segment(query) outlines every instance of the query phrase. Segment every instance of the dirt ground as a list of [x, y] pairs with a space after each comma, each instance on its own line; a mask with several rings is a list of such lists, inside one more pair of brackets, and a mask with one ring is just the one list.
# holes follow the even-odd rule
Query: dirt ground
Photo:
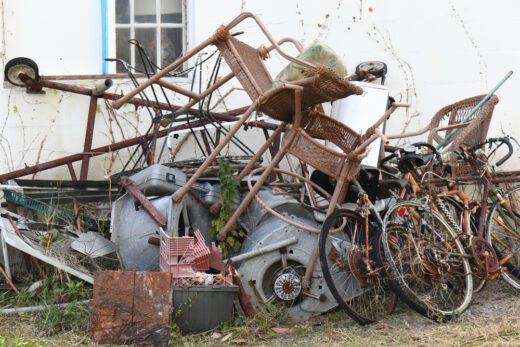
[[[360, 327], [339, 310], [304, 322], [293, 322], [281, 321], [264, 314], [255, 319], [240, 326], [224, 328], [204, 334], [183, 336], [173, 333], [171, 339], [172, 345], [194, 346], [233, 345], [240, 343], [249, 345], [306, 346], [340, 345], [345, 346], [493, 346], [520, 346], [520, 293], [511, 289], [502, 282], [498, 281], [487, 285], [481, 293], [475, 294], [473, 303], [463, 315], [448, 323], [435, 323], [413, 312], [402, 305], [398, 306], [395, 313], [379, 323], [366, 327]], [[33, 315], [0, 316], [0, 346], [48, 346], [93, 345], [85, 331], [70, 331], [53, 336], [47, 336], [38, 328]], [[282, 334], [275, 333], [270, 329], [277, 326], [290, 328], [289, 332]], [[231, 334], [224, 343], [220, 341]]]

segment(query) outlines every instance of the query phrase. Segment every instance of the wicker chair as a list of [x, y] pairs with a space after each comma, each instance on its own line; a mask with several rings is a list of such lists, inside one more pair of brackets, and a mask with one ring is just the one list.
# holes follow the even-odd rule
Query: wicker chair
[[[250, 97], [255, 102], [258, 111], [282, 122], [275, 132], [270, 137], [245, 169], [238, 176], [242, 179], [250, 170], [252, 166], [263, 154], [270, 144], [284, 128], [286, 132], [281, 147], [250, 191], [244, 198], [234, 214], [218, 235], [218, 239], [224, 239], [229, 231], [257, 193], [269, 175], [288, 152], [311, 166], [321, 168], [339, 181], [339, 188], [358, 172], [359, 163], [348, 159], [348, 154], [361, 144], [361, 136], [343, 124], [316, 110], [316, 106], [327, 101], [331, 101], [362, 93], [362, 89], [353, 85], [327, 68], [287, 57], [289, 61], [293, 61], [305, 67], [307, 78], [290, 82], [278, 87], [272, 87], [272, 78], [263, 64], [261, 52], [237, 39], [220, 33], [221, 39], [216, 44], [226, 62]], [[318, 142], [315, 138], [328, 140], [337, 145], [343, 152], [334, 151]], [[339, 192], [334, 199], [341, 200]], [[291, 126], [285, 129], [288, 122]]]
[[[433, 145], [437, 145], [443, 149], [450, 150], [458, 149], [459, 145], [463, 143], [474, 145], [479, 143], [486, 139], [489, 126], [495, 105], [499, 102], [498, 97], [494, 95], [469, 119], [465, 119], [470, 113], [473, 108], [483, 99], [485, 95], [479, 95], [462, 100], [442, 108], [433, 117], [428, 126], [418, 131], [396, 135], [387, 136], [388, 140], [419, 136], [429, 132], [427, 141]], [[457, 136], [452, 136], [448, 141], [444, 142], [448, 135], [458, 128]], [[447, 124], [442, 124], [447, 121]], [[443, 136], [440, 135], [444, 132]]]
[[[343, 200], [349, 180], [358, 173], [360, 160], [369, 142], [380, 134], [377, 129], [382, 120], [363, 137], [341, 123], [319, 112], [321, 103], [347, 97], [354, 94], [362, 94], [362, 89], [352, 84], [328, 68], [287, 55], [280, 47], [280, 43], [290, 41], [301, 47], [298, 43], [291, 39], [275, 41], [257, 17], [249, 13], [243, 13], [225, 26], [221, 26], [213, 36], [112, 104], [117, 108], [144, 89], [155, 83], [190, 97], [190, 101], [179, 109], [178, 114], [186, 110], [233, 78], [237, 79], [254, 102], [238, 120], [183, 187], [176, 192], [172, 197], [175, 202], [180, 202], [184, 196], [247, 120], [253, 111], [258, 111], [282, 122], [238, 176], [244, 178], [282, 131], [286, 131], [281, 147], [228, 222], [218, 235], [219, 240], [224, 239], [237, 220], [258, 192], [269, 175], [288, 152], [310, 165], [316, 167], [337, 179], [336, 189], [330, 203], [329, 211], [336, 206], [335, 202]], [[205, 47], [212, 44], [216, 46], [232, 71], [217, 81], [205, 91], [199, 94], [187, 91], [162, 79], [168, 72], [172, 71]], [[281, 56], [303, 68], [305, 77], [299, 80], [273, 85], [272, 79], [263, 62], [270, 50], [276, 50]], [[256, 49], [237, 39], [231, 35], [230, 30], [247, 18], [252, 18], [268, 39], [270, 47], [262, 46]], [[342, 151], [335, 151], [321, 144], [316, 138], [328, 140], [339, 147]], [[395, 110], [394, 106], [389, 112]]]
[[[468, 120], [466, 118], [472, 110], [486, 95], [480, 95], [468, 98], [444, 107], [435, 113], [428, 126], [419, 131], [404, 134], [387, 136], [388, 139], [394, 139], [418, 136], [429, 132], [427, 142], [433, 145], [444, 151], [449, 151], [458, 150], [461, 144], [474, 145], [482, 143], [487, 137], [489, 127], [495, 106], [499, 100], [497, 96], [493, 94]], [[459, 163], [454, 159], [450, 160], [453, 171], [452, 175], [457, 176], [461, 176], [474, 172], [473, 168], [465, 163]]]

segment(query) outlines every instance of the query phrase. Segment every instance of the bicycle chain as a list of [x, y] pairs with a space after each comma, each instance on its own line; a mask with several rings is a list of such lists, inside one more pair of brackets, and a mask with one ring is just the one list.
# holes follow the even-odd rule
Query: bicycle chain
[[437, 204], [442, 213], [447, 220], [449, 224], [453, 227], [458, 234], [462, 234], [462, 231], [460, 227], [448, 209], [443, 201], [439, 198], [438, 200], [437, 198]]

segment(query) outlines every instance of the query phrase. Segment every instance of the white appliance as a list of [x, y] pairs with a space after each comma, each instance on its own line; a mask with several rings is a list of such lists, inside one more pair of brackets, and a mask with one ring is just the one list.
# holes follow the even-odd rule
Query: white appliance
[[[388, 98], [388, 92], [385, 86], [363, 82], [350, 82], [364, 89], [363, 95], [353, 95], [346, 98], [335, 101], [332, 106], [331, 113], [332, 117], [340, 121], [359, 133], [365, 133], [367, 129], [375, 123], [384, 113], [386, 109]], [[361, 162], [363, 164], [377, 167], [381, 142], [380, 138], [370, 145], [370, 154]]]

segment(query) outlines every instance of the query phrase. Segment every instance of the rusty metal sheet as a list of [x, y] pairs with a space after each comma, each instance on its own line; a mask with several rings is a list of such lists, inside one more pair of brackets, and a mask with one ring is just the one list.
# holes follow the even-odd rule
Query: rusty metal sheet
[[135, 343], [141, 345], [150, 345], [159, 346], [168, 344], [170, 319], [172, 310], [172, 275], [167, 273], [135, 271], [104, 271], [96, 274], [92, 304], [91, 326], [93, 340], [101, 344], [128, 344]]

